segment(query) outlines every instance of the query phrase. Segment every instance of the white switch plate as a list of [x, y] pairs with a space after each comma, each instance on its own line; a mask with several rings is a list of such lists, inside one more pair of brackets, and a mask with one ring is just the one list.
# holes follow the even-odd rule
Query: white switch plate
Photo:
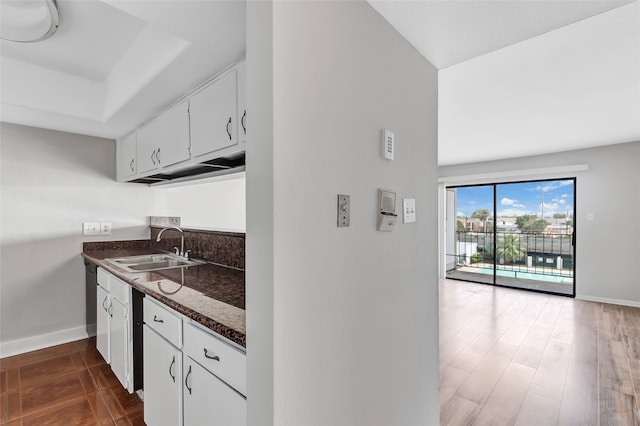
[[382, 150], [381, 154], [384, 159], [394, 160], [394, 133], [386, 129], [382, 129]]
[[416, 222], [416, 218], [415, 199], [413, 198], [404, 198], [403, 201], [403, 221], [406, 225], [406, 223], [412, 223]]
[[83, 222], [83, 235], [100, 235], [100, 222]]
[[111, 233], [111, 222], [101, 222], [100, 225], [100, 234], [105, 235], [110, 235]]

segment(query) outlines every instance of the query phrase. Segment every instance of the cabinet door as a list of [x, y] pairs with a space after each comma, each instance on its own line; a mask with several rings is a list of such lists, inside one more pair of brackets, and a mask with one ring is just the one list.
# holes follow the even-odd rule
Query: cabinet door
[[238, 142], [236, 117], [237, 111], [237, 71], [233, 70], [190, 98], [191, 151], [193, 157], [205, 154], [234, 145]]
[[128, 370], [128, 316], [126, 307], [112, 296], [109, 310], [110, 318], [110, 342], [111, 368], [120, 382], [125, 388], [129, 388], [129, 383], [127, 376]]
[[190, 145], [188, 102], [185, 101], [162, 113], [156, 118], [138, 131], [137, 152], [138, 172], [142, 173], [174, 164], [189, 159], [189, 143]]
[[96, 317], [96, 345], [97, 349], [104, 359], [108, 364], [112, 361], [110, 359], [109, 340], [109, 329], [110, 317], [108, 311], [110, 302], [111, 303], [109, 295], [103, 287], [97, 286], [96, 310], [97, 308]]
[[154, 124], [159, 118], [159, 117], [138, 130], [137, 143], [137, 171], [140, 173], [144, 173], [158, 168], [159, 166], [156, 156], [157, 150], [159, 146], [159, 140], [161, 135], [159, 133], [159, 126]]
[[181, 402], [182, 398], [182, 353], [147, 326], [145, 324], [143, 334], [144, 382], [144, 422], [150, 426], [178, 426], [182, 424]]
[[183, 391], [184, 399], [184, 426], [214, 425], [237, 426], [246, 426], [247, 422], [246, 407], [246, 399], [215, 376], [188, 357], [184, 357], [184, 387]]
[[238, 104], [238, 138], [240, 142], [246, 142], [246, 122], [247, 118], [246, 103], [246, 83], [245, 64], [244, 62], [239, 65], [237, 70], [238, 74], [237, 78], [238, 80], [237, 84], [238, 88], [237, 92]]
[[116, 154], [117, 178], [120, 182], [136, 174], [137, 167], [136, 160], [136, 151], [137, 147], [136, 142], [137, 139], [135, 131], [122, 139], [117, 141], [116, 148]]

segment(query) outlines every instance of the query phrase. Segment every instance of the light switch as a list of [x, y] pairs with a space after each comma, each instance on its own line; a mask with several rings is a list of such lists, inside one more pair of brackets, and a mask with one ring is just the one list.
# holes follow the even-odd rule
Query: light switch
[[83, 235], [100, 235], [100, 222], [83, 222]]
[[403, 223], [412, 223], [416, 222], [416, 218], [415, 199], [411, 198], [404, 198], [403, 201]]

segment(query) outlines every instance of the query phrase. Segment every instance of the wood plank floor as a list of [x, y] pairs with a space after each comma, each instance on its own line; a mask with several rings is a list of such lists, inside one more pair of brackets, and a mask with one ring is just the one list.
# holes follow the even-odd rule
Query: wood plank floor
[[578, 300], [563, 297], [443, 279], [440, 283], [440, 376], [441, 425], [507, 425], [530, 426], [559, 425], [609, 425], [640, 426], [638, 395], [640, 388], [640, 309]]
[[66, 426], [89, 425], [144, 425], [143, 414], [143, 403], [136, 394], [129, 394], [121, 385], [95, 348], [95, 339], [91, 338], [6, 358], [0, 360], [0, 424], [12, 426], [43, 425], [62, 425]]

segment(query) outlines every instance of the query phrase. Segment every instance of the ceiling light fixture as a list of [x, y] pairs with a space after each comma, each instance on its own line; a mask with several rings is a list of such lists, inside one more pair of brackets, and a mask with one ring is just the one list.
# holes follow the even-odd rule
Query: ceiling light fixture
[[57, 31], [59, 22], [59, 8], [56, 0], [0, 0], [1, 17], [0, 20], [0, 39], [17, 42], [35, 42], [44, 40], [50, 37]]

